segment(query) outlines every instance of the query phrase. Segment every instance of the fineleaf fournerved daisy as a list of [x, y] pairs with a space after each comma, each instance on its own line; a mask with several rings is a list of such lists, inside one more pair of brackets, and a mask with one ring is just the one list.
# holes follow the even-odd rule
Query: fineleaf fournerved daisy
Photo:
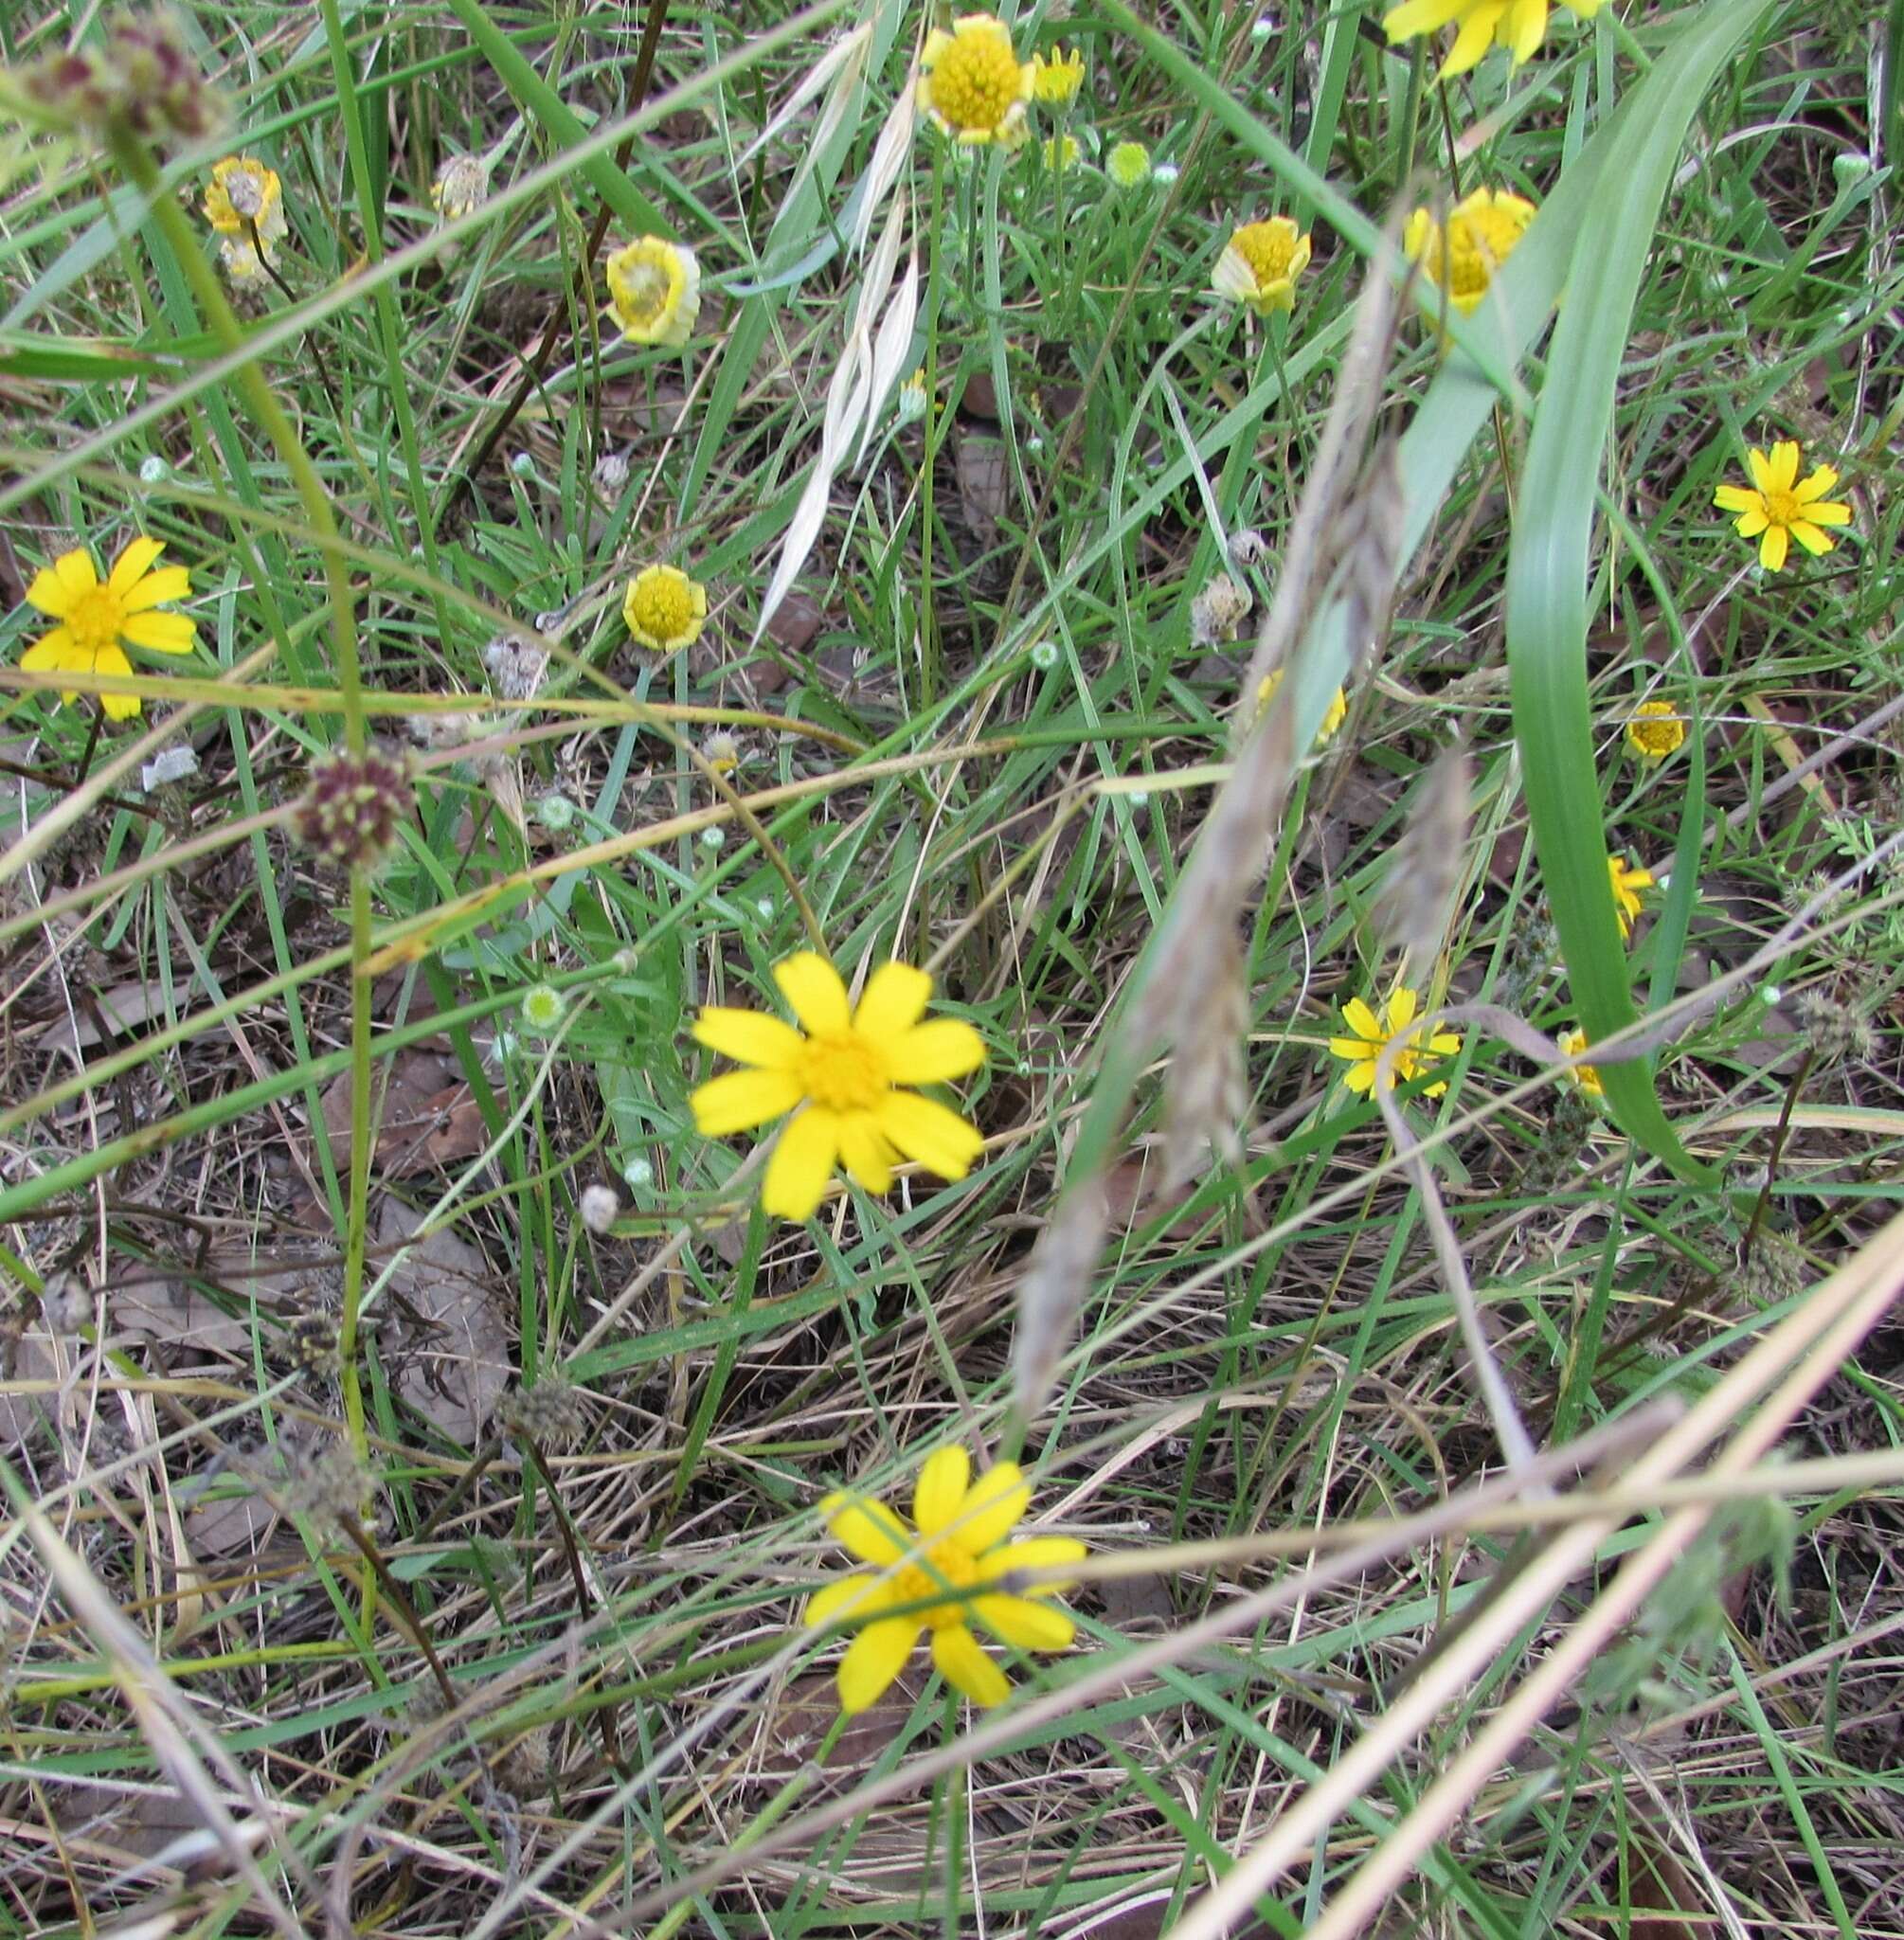
[[1649, 761], [1662, 762], [1683, 745], [1687, 737], [1686, 722], [1674, 704], [1663, 700], [1647, 700], [1637, 705], [1626, 723], [1625, 739], [1635, 753]]
[[843, 1711], [853, 1714], [872, 1706], [899, 1674], [924, 1629], [930, 1629], [933, 1663], [949, 1683], [980, 1707], [997, 1706], [1010, 1694], [1008, 1680], [973, 1633], [971, 1619], [1017, 1650], [1058, 1651], [1070, 1646], [1076, 1630], [1070, 1614], [1048, 1600], [1065, 1589], [1061, 1580], [1012, 1588], [1015, 1572], [1064, 1567], [1083, 1559], [1087, 1545], [1075, 1538], [1051, 1535], [1007, 1540], [1029, 1508], [1030, 1489], [1015, 1463], [1001, 1461], [973, 1482], [967, 1453], [957, 1446], [939, 1449], [923, 1464], [912, 1498], [916, 1533], [882, 1502], [847, 1492], [830, 1494], [820, 1506], [834, 1538], [872, 1571], [852, 1572], [814, 1593], [803, 1615], [808, 1628], [838, 1620], [863, 1623], [837, 1668], [836, 1684]]
[[611, 311], [626, 340], [639, 344], [678, 348], [687, 342], [697, 322], [701, 299], [700, 274], [693, 249], [660, 237], [643, 236], [610, 255], [603, 265]]
[[1311, 237], [1287, 217], [1276, 216], [1244, 225], [1233, 231], [1212, 273], [1212, 283], [1216, 292], [1262, 314], [1293, 310], [1296, 281], [1307, 266], [1312, 254]]
[[698, 638], [710, 608], [705, 586], [673, 565], [650, 565], [631, 578], [624, 593], [623, 618], [636, 642], [653, 652], [672, 654]]
[[[134, 671], [123, 645], [172, 655], [189, 654], [195, 645], [195, 623], [184, 615], [155, 611], [162, 603], [189, 596], [189, 570], [180, 566], [153, 568], [164, 546], [162, 541], [141, 536], [129, 541], [117, 556], [108, 578], [101, 583], [90, 549], [69, 549], [38, 572], [26, 593], [27, 603], [60, 622], [27, 649], [20, 665], [27, 671], [96, 674], [129, 674]], [[101, 694], [99, 700], [108, 719], [124, 720], [141, 712], [141, 700], [135, 694]], [[60, 696], [67, 704], [77, 697], [73, 690]]]
[[[1573, 1066], [1571, 1075], [1582, 1092], [1595, 1096], [1604, 1096], [1604, 1087], [1596, 1068], [1586, 1063]], [[1564, 1057], [1578, 1058], [1589, 1046], [1584, 1029], [1573, 1028], [1560, 1033], [1557, 1040], [1558, 1050]]]
[[1849, 526], [1853, 512], [1846, 503], [1827, 501], [1825, 494], [1838, 486], [1840, 474], [1829, 465], [1820, 465], [1802, 480], [1798, 476], [1802, 454], [1797, 440], [1780, 440], [1767, 454], [1752, 446], [1747, 453], [1752, 486], [1721, 485], [1715, 494], [1715, 505], [1737, 515], [1735, 530], [1742, 538], [1760, 538], [1760, 563], [1767, 571], [1780, 570], [1787, 562], [1789, 540], [1795, 538], [1809, 554], [1817, 556], [1831, 552], [1836, 543], [1823, 528]]
[[[1343, 1020], [1350, 1034], [1330, 1039], [1330, 1053], [1350, 1063], [1343, 1081], [1353, 1092], [1374, 1092], [1377, 1060], [1391, 1042], [1401, 1037], [1405, 1042], [1392, 1060], [1387, 1085], [1409, 1083], [1435, 1068], [1438, 1058], [1458, 1053], [1463, 1043], [1458, 1033], [1435, 1031], [1423, 1045], [1420, 1041], [1419, 998], [1414, 989], [1401, 984], [1391, 994], [1378, 1016], [1363, 997], [1355, 997], [1343, 1007]], [[1425, 1096], [1440, 1096], [1448, 1088], [1445, 1080], [1426, 1086]]]
[[815, 952], [801, 952], [774, 966], [775, 979], [801, 1027], [798, 1030], [772, 1015], [716, 1005], [701, 1010], [692, 1032], [696, 1041], [749, 1069], [716, 1077], [694, 1089], [690, 1101], [700, 1134], [717, 1138], [753, 1129], [795, 1110], [768, 1162], [761, 1203], [770, 1215], [802, 1221], [817, 1212], [837, 1164], [866, 1192], [882, 1195], [890, 1188], [894, 1161], [906, 1158], [948, 1180], [962, 1179], [983, 1148], [982, 1135], [957, 1112], [909, 1087], [944, 1082], [979, 1069], [987, 1052], [977, 1030], [949, 1017], [921, 1022], [933, 987], [928, 974], [895, 961], [873, 971], [855, 1008], [835, 967]]
[[927, 35], [922, 52], [916, 100], [940, 129], [964, 145], [998, 144], [1014, 148], [1026, 137], [1026, 108], [1033, 95], [1035, 71], [1032, 62], [1018, 62], [1007, 26], [992, 14], [976, 12], [956, 17], [950, 31], [936, 28]]
[[1035, 99], [1046, 103], [1061, 104], [1072, 100], [1080, 90], [1086, 73], [1083, 53], [1077, 49], [1067, 50], [1061, 43], [1048, 54], [1034, 54], [1033, 58], [1033, 91]]
[[1608, 860], [1609, 881], [1623, 939], [1630, 936], [1633, 920], [1642, 913], [1644, 907], [1639, 891], [1655, 886], [1655, 878], [1649, 871], [1638, 866], [1630, 866], [1619, 855], [1609, 854]]
[[1450, 209], [1446, 224], [1438, 223], [1428, 208], [1417, 208], [1408, 220], [1403, 240], [1405, 255], [1420, 262], [1427, 278], [1445, 292], [1453, 308], [1466, 315], [1481, 304], [1495, 274], [1516, 247], [1537, 210], [1528, 199], [1506, 191], [1480, 187]]
[[[1457, 27], [1456, 39], [1438, 75], [1444, 81], [1475, 67], [1491, 45], [1507, 47], [1516, 65], [1532, 57], [1542, 45], [1548, 19], [1550, 0], [1408, 0], [1391, 9], [1382, 22], [1391, 45], [1435, 32], [1451, 24]], [[1602, 0], [1566, 0], [1573, 12], [1589, 19], [1597, 12]]]

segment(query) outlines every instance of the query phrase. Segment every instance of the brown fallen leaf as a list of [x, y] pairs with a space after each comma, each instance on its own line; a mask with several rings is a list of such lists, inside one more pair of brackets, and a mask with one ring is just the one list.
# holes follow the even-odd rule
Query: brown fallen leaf
[[375, 1239], [387, 1253], [415, 1239], [397, 1266], [376, 1310], [379, 1351], [403, 1398], [448, 1437], [467, 1446], [477, 1443], [513, 1373], [511, 1338], [494, 1276], [481, 1252], [446, 1228], [418, 1238], [423, 1215], [391, 1197], [381, 1208]]
[[[480, 1110], [452, 1054], [413, 1046], [396, 1054], [389, 1064], [387, 1086], [373, 1072], [372, 1089], [373, 1110], [381, 1104], [382, 1117], [377, 1121], [371, 1170], [386, 1178], [398, 1179], [440, 1173], [482, 1151], [487, 1136]], [[351, 1081], [349, 1071], [340, 1074], [322, 1094], [322, 1114], [339, 1173], [349, 1168]]]

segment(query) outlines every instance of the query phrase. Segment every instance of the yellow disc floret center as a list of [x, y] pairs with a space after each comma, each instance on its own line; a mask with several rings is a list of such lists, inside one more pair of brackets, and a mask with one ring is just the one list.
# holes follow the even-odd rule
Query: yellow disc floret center
[[798, 1072], [805, 1094], [818, 1105], [838, 1112], [871, 1111], [891, 1087], [885, 1057], [866, 1038], [850, 1029], [842, 1033], [815, 1035], [807, 1040]]
[[646, 575], [634, 595], [635, 616], [645, 632], [661, 640], [674, 639], [692, 630], [694, 619], [692, 596], [686, 581], [672, 574]]
[[1801, 504], [1793, 491], [1775, 487], [1762, 492], [1764, 512], [1769, 524], [1775, 527], [1789, 527], [1803, 518], [1804, 514]]
[[1233, 244], [1244, 258], [1259, 285], [1266, 286], [1288, 278], [1295, 246], [1295, 238], [1269, 222], [1248, 225], [1235, 232]]
[[1494, 272], [1503, 263], [1517, 243], [1524, 226], [1512, 216], [1496, 209], [1485, 209], [1451, 218], [1449, 225], [1450, 293], [1457, 297], [1481, 296], [1486, 289]]
[[670, 279], [665, 268], [651, 261], [638, 261], [623, 271], [620, 279], [618, 293], [631, 319], [641, 326], [651, 325], [661, 314], [666, 305], [670, 290]]
[[1022, 94], [1021, 67], [1012, 49], [1009, 34], [999, 23], [990, 21], [959, 27], [934, 65], [931, 76], [931, 102], [945, 120], [961, 131], [996, 132]]
[[955, 1542], [946, 1541], [930, 1549], [922, 1562], [901, 1570], [894, 1580], [898, 1600], [910, 1604], [925, 1604], [935, 1599], [933, 1607], [920, 1612], [934, 1630], [965, 1623], [967, 1607], [959, 1598], [973, 1589], [979, 1577], [974, 1560]]
[[63, 622], [78, 647], [95, 655], [117, 642], [124, 617], [119, 597], [104, 583], [93, 587], [74, 601]]

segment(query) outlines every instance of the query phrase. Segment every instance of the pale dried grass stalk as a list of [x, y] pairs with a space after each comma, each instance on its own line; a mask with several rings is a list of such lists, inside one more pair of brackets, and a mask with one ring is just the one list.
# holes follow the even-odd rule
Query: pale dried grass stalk
[[1399, 950], [1404, 961], [1428, 962], [1437, 955], [1445, 936], [1449, 911], [1464, 871], [1471, 795], [1471, 768], [1464, 747], [1458, 743], [1439, 755], [1413, 797], [1403, 834], [1396, 844], [1371, 915], [1377, 933], [1387, 944]]
[[1044, 1401], [1085, 1301], [1108, 1222], [1107, 1198], [1102, 1175], [1093, 1174], [1069, 1183], [1033, 1250], [1018, 1286], [1012, 1366], [1015, 1405], [1022, 1419], [1029, 1421]]
[[1173, 1191], [1192, 1177], [1207, 1151], [1232, 1167], [1243, 1158], [1240, 1125], [1248, 1100], [1246, 1050], [1249, 1007], [1242, 942], [1233, 929], [1211, 939], [1211, 1001], [1180, 1028], [1165, 1092], [1164, 1190]]

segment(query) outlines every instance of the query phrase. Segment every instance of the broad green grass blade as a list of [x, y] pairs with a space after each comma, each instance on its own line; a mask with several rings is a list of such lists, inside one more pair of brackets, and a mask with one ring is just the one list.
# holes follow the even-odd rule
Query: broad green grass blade
[[[1608, 841], [1594, 761], [1586, 656], [1589, 560], [1605, 447], [1635, 304], [1662, 203], [1693, 116], [1733, 49], [1765, 11], [1770, 0], [1714, 0], [1677, 39], [1630, 96], [1618, 165], [1602, 169], [1578, 225], [1568, 285], [1548, 360], [1550, 377], [1536, 409], [1509, 561], [1506, 617], [1514, 722], [1536, 846], [1582, 1028], [1592, 1044], [1636, 1023], [1626, 947], [1620, 934], [1608, 874]], [[1606, 1100], [1624, 1130], [1689, 1180], [1705, 1177], [1669, 1125], [1655, 1095], [1650, 1068], [1636, 1061], [1603, 1067]]]

